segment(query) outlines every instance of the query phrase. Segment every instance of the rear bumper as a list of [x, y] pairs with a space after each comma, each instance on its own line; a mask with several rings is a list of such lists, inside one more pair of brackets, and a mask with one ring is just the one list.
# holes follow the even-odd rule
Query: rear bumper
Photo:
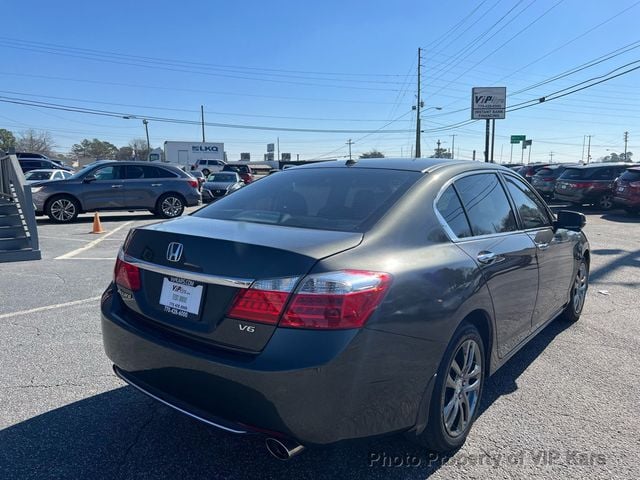
[[208, 423], [230, 430], [266, 433], [294, 438], [304, 444], [325, 444], [347, 439], [372, 436], [411, 429], [424, 415], [423, 397], [429, 395], [430, 380], [435, 374], [444, 346], [426, 341], [367, 329], [357, 330], [322, 331], [278, 329], [260, 355], [233, 353], [213, 347], [202, 348], [175, 342], [161, 333], [130, 321], [119, 297], [108, 290], [102, 298], [102, 328], [105, 350], [121, 377], [163, 402]]

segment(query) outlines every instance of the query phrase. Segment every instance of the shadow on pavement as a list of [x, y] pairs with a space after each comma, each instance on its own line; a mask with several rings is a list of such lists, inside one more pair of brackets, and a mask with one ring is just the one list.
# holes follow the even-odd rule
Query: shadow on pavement
[[[406, 440], [402, 435], [346, 442], [328, 446], [314, 447], [288, 462], [281, 462], [269, 456], [264, 447], [263, 439], [257, 436], [238, 436], [213, 429], [148, 399], [130, 387], [123, 387], [63, 406], [0, 431], [0, 479], [42, 478], [90, 479], [149, 478], [209, 479], [226, 478], [406, 478], [425, 479], [447, 462], [447, 458], [436, 456]], [[556, 320], [546, 328], [492, 377], [486, 383], [480, 414], [486, 410], [496, 399], [517, 389], [517, 379], [557, 335], [570, 325]], [[388, 466], [397, 461], [404, 462], [402, 467]]]
[[[155, 220], [160, 221], [164, 220], [150, 213], [145, 213], [139, 212], [135, 214], [100, 214], [101, 223], [136, 221], [144, 221]], [[79, 224], [91, 224], [93, 221], [93, 214], [81, 214], [70, 225]], [[52, 221], [47, 216], [41, 216], [36, 218], [37, 224], [40, 225], [60, 225]]]

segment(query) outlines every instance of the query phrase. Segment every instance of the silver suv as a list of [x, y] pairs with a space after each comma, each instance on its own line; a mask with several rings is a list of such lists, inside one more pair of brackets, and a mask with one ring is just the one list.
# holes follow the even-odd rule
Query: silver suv
[[65, 223], [73, 221], [79, 213], [95, 211], [114, 210], [148, 210], [161, 218], [172, 218], [182, 215], [185, 207], [199, 205], [201, 201], [201, 195], [198, 189], [198, 180], [174, 166], [144, 162], [99, 161], [85, 167], [66, 180], [36, 182], [31, 185], [36, 214], [46, 214], [55, 223]]

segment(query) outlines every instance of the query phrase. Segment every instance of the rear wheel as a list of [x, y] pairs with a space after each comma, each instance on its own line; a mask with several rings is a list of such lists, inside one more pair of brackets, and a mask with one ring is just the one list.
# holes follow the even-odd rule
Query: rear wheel
[[168, 193], [163, 195], [158, 199], [155, 214], [163, 218], [174, 218], [182, 215], [185, 207], [185, 203], [181, 196], [173, 193]]
[[614, 205], [612, 196], [608, 194], [602, 195], [599, 199], [597, 204], [600, 209], [605, 210], [610, 210]]
[[52, 221], [56, 223], [69, 223], [75, 220], [79, 213], [79, 204], [77, 200], [70, 196], [66, 195], [60, 195], [48, 201], [44, 211]]
[[428, 424], [423, 432], [414, 437], [417, 442], [436, 452], [445, 452], [453, 450], [463, 445], [474, 421], [478, 413], [485, 374], [485, 363], [484, 344], [478, 331], [474, 326], [465, 323], [458, 330], [446, 350], [437, 374], [429, 414]]
[[560, 316], [561, 319], [570, 322], [575, 322], [579, 319], [584, 306], [585, 301], [588, 288], [589, 269], [586, 260], [582, 259], [579, 266], [573, 283], [569, 302]]

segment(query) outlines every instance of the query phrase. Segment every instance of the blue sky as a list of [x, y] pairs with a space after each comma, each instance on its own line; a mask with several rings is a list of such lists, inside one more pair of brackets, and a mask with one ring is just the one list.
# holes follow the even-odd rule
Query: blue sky
[[[4, 0], [3, 5], [4, 30], [0, 35], [0, 96], [115, 112], [113, 118], [0, 102], [0, 127], [17, 132], [30, 128], [50, 131], [62, 153], [84, 138], [99, 138], [120, 146], [145, 135], [141, 117], [198, 121], [200, 105], [204, 104], [207, 122], [284, 129], [337, 130], [341, 132], [275, 131], [247, 128], [206, 127], [207, 140], [224, 142], [230, 161], [239, 158], [240, 152], [250, 152], [253, 159], [261, 159], [268, 143], [280, 140], [280, 151], [306, 158], [346, 156], [348, 138], [354, 139], [353, 154], [377, 148], [388, 156], [410, 155], [415, 139], [415, 117], [410, 108], [415, 103], [417, 47], [424, 47], [423, 96], [428, 109], [423, 112], [423, 156], [431, 153], [438, 139], [449, 149], [454, 133], [456, 156], [470, 159], [475, 148], [479, 159], [484, 146], [484, 123], [478, 122], [453, 129], [441, 129], [468, 120], [471, 86], [506, 86], [511, 105], [542, 96], [608, 72], [640, 58], [640, 47], [570, 76], [515, 95], [517, 91], [639, 40], [637, 20], [640, 16], [640, 1], [563, 0], [337, 1], [210, 1], [62, 2]], [[623, 150], [623, 131], [629, 131], [629, 148], [640, 160], [640, 74], [640, 70], [556, 101], [508, 113], [507, 119], [496, 121], [495, 160], [509, 161], [509, 134], [525, 134], [534, 141], [531, 160], [548, 160], [552, 151], [554, 161], [581, 160], [584, 135], [592, 134], [592, 158]], [[160, 147], [165, 140], [199, 140], [200, 126], [149, 120], [151, 144]], [[137, 119], [124, 119], [116, 114], [136, 115]]]

